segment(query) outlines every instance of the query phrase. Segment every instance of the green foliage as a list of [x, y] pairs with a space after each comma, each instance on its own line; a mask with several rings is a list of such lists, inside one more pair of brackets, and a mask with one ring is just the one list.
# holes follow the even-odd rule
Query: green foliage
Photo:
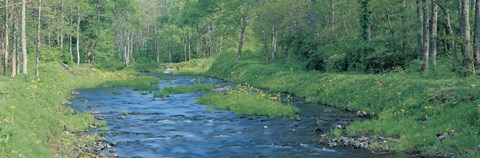
[[217, 109], [228, 110], [232, 111], [239, 115], [252, 115], [267, 116], [272, 118], [286, 116], [292, 117], [296, 115], [299, 110], [295, 107], [291, 105], [283, 105], [278, 95], [272, 96], [268, 96], [262, 92], [258, 93], [253, 92], [250, 88], [245, 89], [243, 88], [238, 88], [236, 89], [229, 89], [223, 93], [212, 92], [205, 95], [198, 99], [197, 102], [201, 104], [205, 104]]
[[212, 91], [214, 90], [214, 86], [210, 84], [195, 84], [191, 86], [184, 86], [168, 87], [161, 90], [160, 92], [154, 93], [154, 97], [162, 97], [167, 96], [171, 94], [179, 94], [184, 93], [199, 92]]

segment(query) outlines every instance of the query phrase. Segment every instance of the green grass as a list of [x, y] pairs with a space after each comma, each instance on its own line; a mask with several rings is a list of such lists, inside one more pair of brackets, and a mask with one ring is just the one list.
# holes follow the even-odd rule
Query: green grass
[[[201, 75], [205, 73], [210, 68], [213, 63], [215, 59], [216, 58], [208, 58], [206, 59], [194, 59], [187, 62], [175, 63], [171, 63], [163, 64], [163, 67], [178, 68], [178, 70], [173, 72], [174, 74], [181, 75], [186, 75], [190, 76], [195, 75]], [[162, 73], [164, 69], [160, 69], [161, 71]]]
[[208, 105], [214, 108], [225, 110], [229, 110], [234, 112], [240, 115], [250, 115], [267, 116], [273, 118], [277, 117], [288, 116], [292, 117], [296, 115], [299, 110], [295, 107], [291, 105], [284, 105], [281, 100], [279, 94], [274, 96], [270, 96], [263, 93], [262, 92], [258, 93], [254, 92], [249, 89], [237, 89], [229, 90], [224, 93], [211, 92], [202, 97], [197, 100], [198, 103]]
[[156, 93], [154, 93], [154, 97], [160, 97], [167, 96], [171, 94], [176, 94], [187, 93], [205, 91], [213, 91], [214, 89], [214, 85], [210, 84], [195, 84], [192, 86], [183, 86], [169, 87], [165, 88], [161, 91]]
[[[237, 83], [247, 83], [259, 88], [268, 89], [272, 91], [289, 92], [304, 98], [308, 101], [322, 103], [340, 108], [347, 108], [353, 110], [363, 110], [373, 115], [374, 119], [362, 122], [357, 122], [347, 127], [345, 133], [352, 136], [367, 135], [380, 135], [401, 140], [398, 142], [392, 142], [388, 145], [398, 151], [419, 151], [431, 155], [447, 155], [451, 153], [463, 158], [468, 151], [480, 145], [480, 93], [479, 77], [461, 78], [440, 78], [411, 73], [371, 74], [339, 73], [324, 73], [312, 71], [305, 71], [300, 68], [298, 63], [266, 62], [246, 58], [242, 61], [236, 62], [234, 53], [225, 53], [220, 55], [210, 69], [205, 74], [209, 76], [222, 78]], [[441, 142], [436, 142], [436, 134], [450, 131], [454, 130], [458, 134]], [[213, 95], [212, 98], [220, 99], [220, 96]], [[473, 157], [480, 156], [477, 152]], [[242, 98], [235, 101], [241, 102]]]
[[[80, 137], [72, 133], [88, 129], [90, 124], [97, 124], [101, 127], [102, 122], [95, 122], [93, 116], [87, 113], [72, 114], [72, 110], [67, 104], [72, 90], [80, 88], [88, 88], [107, 85], [100, 83], [108, 81], [113, 82], [128, 82], [128, 80], [138, 80], [133, 73], [123, 71], [112, 73], [89, 68], [85, 66], [75, 67], [71, 69], [77, 73], [71, 74], [64, 70], [57, 64], [42, 64], [40, 68], [40, 77], [27, 76], [21, 75], [14, 78], [2, 76], [0, 76], [0, 157], [72, 157], [76, 154], [74, 148], [79, 144], [83, 142], [93, 143], [96, 135], [84, 135]], [[63, 131], [62, 128], [68, 130], [68, 133]]]

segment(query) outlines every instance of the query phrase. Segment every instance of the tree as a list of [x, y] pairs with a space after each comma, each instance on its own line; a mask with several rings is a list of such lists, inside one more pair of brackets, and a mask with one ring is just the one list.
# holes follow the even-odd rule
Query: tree
[[423, 38], [422, 42], [423, 46], [423, 50], [422, 55], [423, 63], [422, 70], [424, 73], [428, 73], [429, 69], [429, 30], [430, 28], [429, 24], [428, 7], [427, 0], [422, 0], [422, 4], [423, 24], [423, 30], [422, 28], [423, 34], [422, 36]]
[[28, 67], [27, 49], [26, 31], [26, 6], [27, 0], [22, 0], [22, 4], [21, 23], [21, 27], [22, 31], [21, 36], [22, 54], [22, 58], [23, 60], [22, 65], [23, 63], [23, 68], [22, 70], [24, 74], [27, 74], [28, 72], [27, 65]]
[[360, 20], [361, 32], [362, 50], [360, 55], [359, 55], [361, 63], [363, 63], [363, 69], [366, 69], [366, 62], [367, 54], [366, 45], [370, 39], [371, 37], [369, 32], [370, 26], [370, 11], [368, 5], [369, 7], [369, 0], [359, 0], [360, 6]]
[[462, 43], [461, 50], [463, 58], [463, 66], [468, 69], [474, 72], [475, 74], [473, 59], [473, 52], [471, 51], [470, 26], [469, 14], [470, 0], [460, 0], [461, 2], [460, 14], [461, 16], [460, 23], [461, 29]]
[[3, 67], [3, 72], [5, 76], [7, 73], [8, 64], [9, 58], [9, 22], [9, 4], [9, 0], [5, 0], [5, 19], [4, 25], [5, 31], [4, 38], [5, 42], [4, 46]]
[[475, 0], [475, 15], [474, 32], [474, 43], [475, 47], [474, 52], [475, 61], [475, 65], [474, 65], [477, 70], [477, 72], [480, 68], [480, 2], [479, 0]]
[[245, 36], [245, 32], [247, 24], [247, 17], [245, 16], [244, 15], [241, 19], [241, 29], [240, 38], [238, 46], [237, 56], [237, 60], [238, 62], [241, 58], [243, 46]]
[[40, 37], [41, 25], [41, 21], [42, 5], [42, 0], [39, 0], [38, 13], [38, 18], [37, 35], [37, 39], [36, 44], [37, 42], [36, 49], [36, 65], [35, 70], [37, 78], [39, 75], [39, 69], [40, 55], [40, 51], [41, 41]]
[[[431, 14], [432, 20], [431, 18], [430, 41], [430, 48], [431, 60], [434, 70], [437, 64], [436, 62], [437, 52], [437, 36], [438, 38], [437, 31], [438, 12], [438, 5], [432, 1], [431, 3], [432, 5], [432, 10]], [[427, 70], [428, 72], [428, 67]]]

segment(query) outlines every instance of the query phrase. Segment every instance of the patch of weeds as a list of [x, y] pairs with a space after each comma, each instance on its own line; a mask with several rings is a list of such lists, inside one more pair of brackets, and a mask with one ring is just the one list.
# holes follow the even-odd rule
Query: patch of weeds
[[196, 101], [201, 104], [205, 104], [217, 109], [228, 110], [232, 111], [239, 115], [252, 115], [267, 116], [272, 118], [286, 116], [293, 117], [297, 115], [299, 109], [289, 104], [283, 104], [279, 94], [269, 95], [262, 92], [258, 93], [254, 92], [248, 88], [239, 88], [235, 89], [229, 89], [223, 93], [213, 92], [209, 93], [202, 97]]
[[171, 94], [178, 94], [195, 92], [208, 91], [213, 91], [214, 89], [214, 85], [210, 84], [195, 84], [191, 86], [185, 86], [169, 87], [165, 88], [161, 91], [156, 93], [154, 93], [154, 97], [160, 97], [167, 96]]

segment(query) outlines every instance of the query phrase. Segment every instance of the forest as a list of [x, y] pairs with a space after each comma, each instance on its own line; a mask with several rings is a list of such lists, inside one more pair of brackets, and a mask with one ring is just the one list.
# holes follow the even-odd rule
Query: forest
[[[314, 122], [323, 146], [334, 148], [342, 145], [355, 148], [363, 148], [373, 152], [404, 153], [416, 157], [479, 157], [480, 97], [479, 93], [480, 49], [480, 0], [474, 0], [0, 0], [0, 157], [102, 157], [102, 151], [79, 146], [87, 140], [97, 148], [102, 137], [85, 134], [71, 134], [97, 127], [106, 132], [113, 131], [108, 120], [100, 123], [96, 111], [78, 114], [69, 106], [77, 94], [76, 89], [103, 87], [131, 87], [143, 95], [162, 98], [176, 93], [207, 92], [205, 96], [198, 98], [195, 103], [211, 105], [216, 109], [230, 110], [240, 115], [292, 117], [299, 122], [303, 110], [282, 104], [294, 104], [292, 98], [298, 98], [308, 103], [320, 104], [346, 112], [355, 113], [366, 120], [333, 125], [327, 129], [319, 114]], [[176, 88], [158, 87], [170, 77], [147, 76], [143, 73], [171, 73], [173, 70], [175, 81], [180, 76], [202, 76], [222, 79], [243, 88], [221, 87], [211, 84], [180, 85]], [[269, 104], [273, 101], [275, 105], [269, 110], [255, 104]], [[124, 119], [136, 112], [124, 111], [120, 116]], [[357, 145], [367, 138], [370, 146]], [[226, 93], [215, 94], [218, 90]]]

